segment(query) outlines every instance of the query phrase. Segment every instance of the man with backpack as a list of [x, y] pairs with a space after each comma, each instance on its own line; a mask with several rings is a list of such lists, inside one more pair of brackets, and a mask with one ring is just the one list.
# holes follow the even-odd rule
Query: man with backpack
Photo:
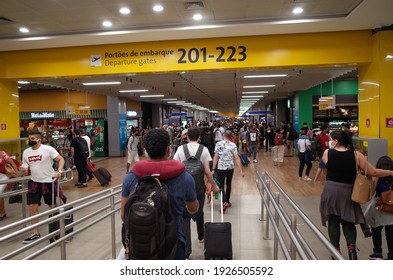
[[[145, 160], [135, 163], [133, 170], [124, 177], [123, 182], [121, 204], [121, 215], [123, 222], [122, 239], [125, 250], [125, 259], [186, 259], [185, 250], [185, 244], [186, 240], [182, 227], [183, 210], [185, 209], [192, 214], [197, 212], [199, 205], [196, 194], [194, 179], [189, 173], [185, 171], [185, 165], [181, 162], [174, 160], [168, 160], [171, 151], [169, 134], [163, 129], [151, 129], [144, 136], [144, 147], [151, 160]], [[138, 220], [138, 215], [143, 209], [149, 210], [148, 205], [154, 204], [156, 216], [161, 220], [155, 222], [162, 226], [161, 217], [164, 217], [164, 226], [159, 230], [149, 230], [150, 228], [145, 225], [145, 219], [142, 215]], [[168, 199], [163, 199], [155, 204], [155, 194], [159, 195], [166, 194]], [[139, 195], [145, 199], [136, 203], [131, 200], [135, 195]], [[175, 243], [173, 244], [173, 233], [171, 224], [174, 220], [175, 226]], [[160, 189], [146, 183], [151, 184], [152, 177], [160, 187]], [[153, 192], [139, 193], [145, 189], [155, 189]], [[144, 235], [138, 240], [137, 230]], [[160, 240], [160, 244], [156, 244], [155, 240]], [[152, 249], [155, 254], [151, 253]], [[148, 246], [144, 245], [148, 242]], [[141, 186], [145, 187], [140, 189]]]
[[213, 186], [213, 191], [218, 193], [219, 189], [214, 180], [210, 170], [209, 163], [212, 159], [207, 148], [197, 142], [200, 140], [201, 133], [200, 129], [196, 127], [192, 127], [188, 129], [188, 144], [183, 145], [178, 148], [174, 156], [174, 159], [184, 163], [188, 172], [193, 175], [196, 187], [197, 199], [199, 203], [198, 212], [192, 215], [185, 209], [183, 217], [183, 229], [186, 236], [186, 258], [188, 258], [192, 251], [191, 236], [190, 223], [192, 218], [196, 222], [198, 238], [199, 242], [203, 243], [204, 237], [204, 214], [203, 210], [205, 199], [205, 192], [206, 188], [204, 180], [204, 175], [206, 175], [210, 184]]
[[291, 157], [293, 157], [294, 143], [295, 140], [298, 139], [298, 134], [296, 130], [293, 127], [292, 123], [289, 122], [287, 125], [287, 128], [285, 136], [286, 136], [285, 141], [287, 146], [286, 155], [286, 156]]
[[80, 136], [80, 132], [77, 128], [74, 131], [74, 137], [71, 142], [70, 144], [71, 150], [71, 156], [78, 172], [78, 181], [75, 185], [76, 187], [81, 188], [87, 187], [86, 178], [87, 180], [87, 159], [89, 156], [89, 152], [88, 145], [85, 139]]

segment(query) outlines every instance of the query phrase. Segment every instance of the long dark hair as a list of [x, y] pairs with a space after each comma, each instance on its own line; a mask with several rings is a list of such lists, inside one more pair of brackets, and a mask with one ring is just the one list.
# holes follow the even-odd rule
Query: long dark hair
[[[381, 169], [389, 170], [393, 170], [393, 163], [392, 159], [388, 156], [383, 156], [379, 158], [376, 165], [376, 168]], [[382, 179], [387, 185], [391, 186], [393, 182], [393, 177], [391, 176], [386, 176], [388, 177], [379, 178]]]
[[342, 146], [344, 146], [351, 150], [354, 150], [354, 147], [352, 141], [352, 137], [347, 133], [343, 131], [337, 130], [335, 130], [330, 133], [330, 137], [334, 140], [337, 140], [339, 145]]

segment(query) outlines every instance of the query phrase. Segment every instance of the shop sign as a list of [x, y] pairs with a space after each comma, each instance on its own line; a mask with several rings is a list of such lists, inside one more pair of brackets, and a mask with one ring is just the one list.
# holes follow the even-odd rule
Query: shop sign
[[135, 117], [139, 114], [135, 111], [127, 111], [126, 114], [128, 117]]
[[393, 128], [393, 118], [386, 118], [386, 128]]
[[319, 100], [319, 110], [322, 110], [335, 109], [336, 105], [335, 95], [330, 95], [332, 96], [328, 96], [320, 97]]
[[56, 115], [52, 112], [40, 112], [36, 113], [32, 112], [31, 115], [31, 119], [37, 119], [54, 118], [55, 116]]
[[91, 115], [91, 112], [90, 105], [85, 104], [69, 103], [67, 101], [66, 106], [66, 114], [69, 115]]

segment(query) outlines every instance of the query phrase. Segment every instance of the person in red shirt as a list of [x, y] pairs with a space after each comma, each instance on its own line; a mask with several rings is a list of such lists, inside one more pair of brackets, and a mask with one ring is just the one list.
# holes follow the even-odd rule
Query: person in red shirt
[[321, 172], [323, 171], [325, 175], [323, 176], [326, 177], [325, 170], [325, 165], [322, 160], [322, 156], [325, 150], [327, 150], [329, 147], [329, 142], [330, 138], [328, 134], [328, 126], [325, 124], [321, 126], [321, 133], [317, 136], [315, 141], [318, 141], [318, 139], [321, 143], [321, 154], [318, 154], [319, 160], [319, 164], [314, 180], [315, 183], [317, 181], [319, 177]]

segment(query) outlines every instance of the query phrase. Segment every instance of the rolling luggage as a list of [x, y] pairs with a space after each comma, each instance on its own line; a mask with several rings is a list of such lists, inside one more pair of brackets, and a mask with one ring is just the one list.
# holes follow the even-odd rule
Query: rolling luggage
[[[51, 233], [59, 229], [60, 227], [60, 221], [58, 220], [49, 224], [49, 233]], [[65, 222], [65, 226], [69, 225], [69, 224], [73, 223], [73, 213], [69, 213], [71, 214], [65, 216], [64, 218]], [[54, 205], [55, 201], [54, 196], [55, 198], [54, 191], [54, 182], [56, 181], [52, 181], [52, 205]], [[60, 234], [57, 235], [49, 239], [50, 243], [52, 243], [56, 241], [56, 240], [60, 238]], [[60, 196], [60, 185], [58, 185], [58, 190], [56, 196], [59, 201], [61, 201]], [[68, 228], [65, 233], [66, 235], [72, 232], [73, 232], [73, 228]], [[64, 211], [68, 211], [72, 209], [74, 208], [71, 206], [66, 206]], [[48, 216], [50, 217], [54, 217], [52, 216], [56, 215], [60, 213], [54, 213], [50, 215]], [[73, 239], [71, 237], [69, 240]]]
[[240, 156], [241, 164], [244, 166], [248, 166], [250, 162], [246, 154], [245, 153], [241, 153]]
[[111, 181], [111, 179], [112, 175], [110, 174], [108, 170], [102, 167], [101, 167], [97, 169], [96, 169], [93, 174], [97, 179], [101, 185], [102, 186], [108, 186]]
[[[204, 256], [206, 260], [211, 259], [224, 259], [231, 260], [232, 256], [231, 223], [223, 221], [223, 204], [220, 196], [220, 204], [221, 222], [213, 222], [213, 202], [215, 199], [211, 199], [211, 222], [206, 222], [205, 225], [204, 248]], [[222, 197], [222, 191], [221, 194]]]

